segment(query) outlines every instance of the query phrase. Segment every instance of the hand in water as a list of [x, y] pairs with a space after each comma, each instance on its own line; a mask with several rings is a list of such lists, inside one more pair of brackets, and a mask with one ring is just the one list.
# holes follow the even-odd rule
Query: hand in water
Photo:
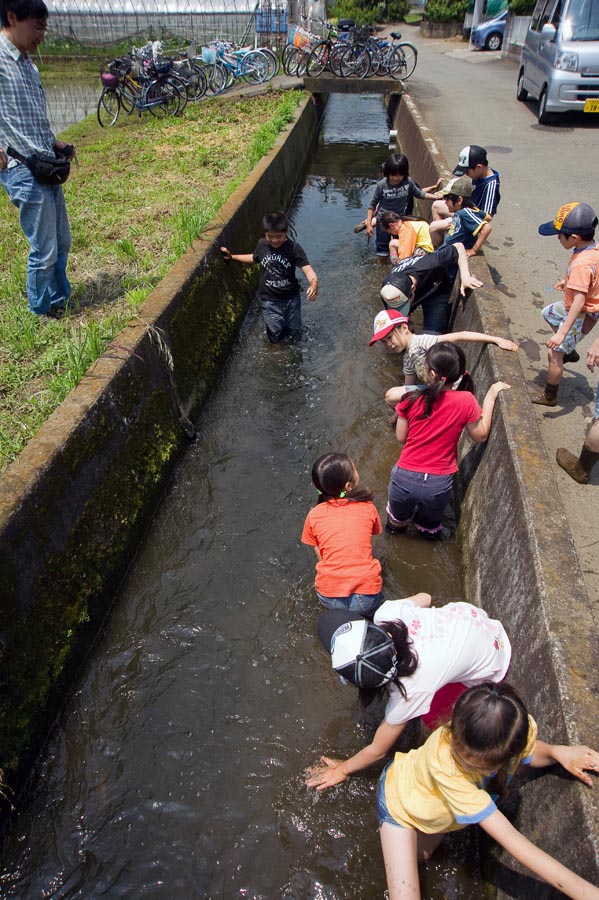
[[346, 773], [342, 771], [343, 760], [322, 756], [320, 762], [308, 768], [306, 772], [307, 776], [306, 781], [306, 785], [321, 790], [334, 786], [345, 781], [349, 777]]

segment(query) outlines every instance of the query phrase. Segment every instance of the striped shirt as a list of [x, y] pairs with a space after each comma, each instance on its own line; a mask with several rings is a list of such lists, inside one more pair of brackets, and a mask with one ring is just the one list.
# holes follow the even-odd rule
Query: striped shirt
[[[35, 154], [48, 159], [56, 159], [53, 148], [56, 138], [48, 120], [45, 96], [38, 70], [29, 56], [21, 53], [2, 31], [0, 34], [0, 147], [5, 150], [9, 146], [25, 156]], [[9, 157], [9, 166], [17, 164]]]
[[473, 180], [473, 188], [472, 201], [477, 208], [491, 216], [494, 216], [500, 201], [500, 179], [499, 174], [496, 170], [491, 169], [492, 175], [479, 179]]

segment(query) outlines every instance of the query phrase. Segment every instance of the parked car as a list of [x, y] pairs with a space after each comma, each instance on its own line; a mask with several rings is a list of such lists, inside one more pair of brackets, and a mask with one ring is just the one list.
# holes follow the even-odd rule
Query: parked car
[[508, 10], [506, 9], [494, 18], [479, 23], [471, 32], [471, 43], [476, 46], [482, 49], [498, 51], [502, 46]]
[[517, 85], [517, 99], [524, 102], [529, 95], [538, 99], [538, 122], [547, 125], [553, 113], [570, 111], [599, 114], [599, 0], [538, 0], [533, 12], [523, 47]]

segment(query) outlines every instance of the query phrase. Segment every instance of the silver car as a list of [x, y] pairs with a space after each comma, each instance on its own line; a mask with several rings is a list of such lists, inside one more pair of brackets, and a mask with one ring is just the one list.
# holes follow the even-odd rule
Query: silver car
[[553, 113], [572, 111], [599, 114], [599, 0], [538, 0], [532, 16], [523, 47], [517, 85], [517, 99], [524, 102], [529, 94], [538, 99], [538, 122], [547, 125]]

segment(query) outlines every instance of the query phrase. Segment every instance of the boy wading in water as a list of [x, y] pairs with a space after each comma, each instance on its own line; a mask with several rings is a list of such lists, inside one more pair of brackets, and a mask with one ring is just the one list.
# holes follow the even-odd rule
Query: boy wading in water
[[225, 259], [250, 264], [259, 264], [261, 268], [258, 292], [268, 339], [272, 343], [278, 343], [287, 338], [294, 341], [301, 339], [301, 311], [300, 286], [295, 274], [296, 267], [301, 269], [308, 281], [307, 298], [310, 302], [316, 300], [318, 292], [318, 278], [301, 246], [288, 238], [289, 220], [283, 212], [271, 212], [263, 218], [265, 237], [260, 239], [253, 254], [234, 254], [226, 247], [219, 248]]

